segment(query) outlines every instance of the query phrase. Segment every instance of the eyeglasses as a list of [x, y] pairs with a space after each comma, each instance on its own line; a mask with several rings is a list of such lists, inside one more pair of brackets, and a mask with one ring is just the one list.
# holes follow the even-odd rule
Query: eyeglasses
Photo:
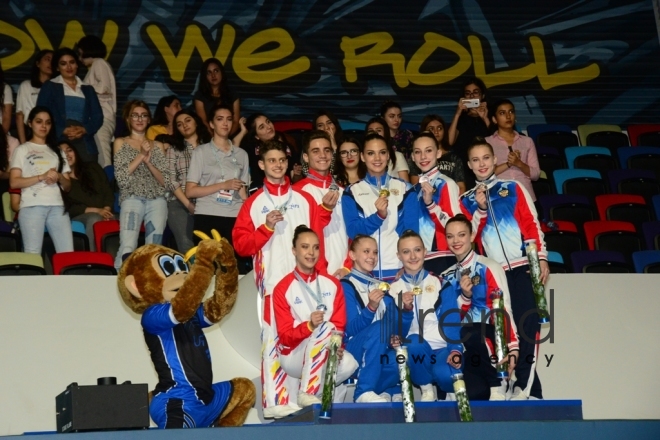
[[140, 114], [134, 113], [130, 115], [130, 118], [135, 121], [145, 119], [149, 119], [149, 115], [147, 114]]
[[464, 93], [464, 97], [468, 98], [473, 97], [480, 97], [481, 95], [481, 90], [477, 89], [472, 90], [474, 91], [467, 91], [467, 89]]
[[352, 149], [348, 150], [344, 150], [340, 152], [340, 156], [342, 157], [353, 156], [357, 155], [359, 152], [359, 150], [357, 149]]

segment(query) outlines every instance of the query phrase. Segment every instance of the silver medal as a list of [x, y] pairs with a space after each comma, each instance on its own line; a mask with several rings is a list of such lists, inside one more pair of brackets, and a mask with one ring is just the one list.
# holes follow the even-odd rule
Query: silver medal
[[318, 311], [326, 312], [327, 310], [327, 306], [324, 304], [318, 304], [316, 308], [317, 312]]
[[429, 182], [429, 177], [424, 175], [419, 178], [419, 182], [420, 184]]
[[332, 191], [338, 191], [339, 189], [338, 185], [337, 184], [333, 182], [329, 187], [329, 190]]

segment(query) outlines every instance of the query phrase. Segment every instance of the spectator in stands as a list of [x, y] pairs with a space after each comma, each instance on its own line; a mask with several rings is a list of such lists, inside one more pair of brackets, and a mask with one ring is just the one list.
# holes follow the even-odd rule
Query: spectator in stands
[[243, 150], [234, 146], [229, 136], [233, 121], [232, 108], [221, 104], [212, 109], [210, 126], [213, 130], [213, 137], [211, 142], [199, 146], [193, 151], [187, 176], [187, 183], [185, 189], [186, 197], [196, 199], [194, 214], [194, 229], [204, 232], [210, 236], [212, 228], [216, 230], [233, 245], [232, 234], [238, 213], [247, 197], [246, 187], [249, 177], [249, 162], [247, 153]]
[[264, 173], [258, 165], [260, 158], [260, 147], [266, 142], [272, 140], [277, 140], [286, 146], [288, 162], [287, 174], [291, 177], [291, 182], [296, 182], [302, 178], [302, 168], [300, 164], [295, 162], [292, 158], [299, 158], [298, 150], [293, 139], [284, 133], [276, 131], [273, 124], [265, 114], [261, 113], [256, 113], [249, 116], [245, 123], [248, 131], [240, 143], [241, 148], [246, 151], [248, 155], [251, 180], [251, 184], [249, 188], [250, 193], [262, 187], [264, 178]]
[[[379, 117], [375, 117], [366, 122], [365, 128], [365, 133], [375, 132], [382, 136], [387, 142], [390, 159], [388, 165], [388, 174], [392, 177], [397, 177], [409, 183], [409, 167], [405, 157], [400, 151], [395, 151], [392, 138], [387, 124], [383, 118]], [[410, 140], [412, 143], [412, 136]]]
[[[337, 147], [342, 143], [344, 135], [338, 120], [334, 114], [326, 110], [319, 110], [316, 114], [313, 120], [313, 125], [314, 129], [327, 132], [331, 140], [331, 146], [333, 149], [333, 153], [337, 151]], [[302, 177], [308, 175], [309, 166], [307, 162], [301, 157], [302, 171]], [[335, 160], [335, 155], [333, 154], [332, 160], [329, 173], [334, 174]], [[298, 179], [291, 179], [295, 183]]]
[[356, 139], [348, 136], [340, 145], [338, 150], [335, 153], [335, 178], [338, 184], [345, 188], [349, 185], [358, 181], [364, 178], [366, 174], [366, 166], [360, 157], [361, 143]]
[[175, 127], [174, 142], [166, 153], [168, 163], [169, 175], [168, 218], [168, 225], [174, 236], [178, 251], [184, 254], [193, 246], [193, 238], [195, 204], [194, 199], [189, 199], [185, 193], [188, 172], [193, 151], [200, 145], [208, 143], [211, 138], [207, 130], [203, 125], [200, 118], [194, 111], [186, 109], [177, 113], [174, 118]]
[[5, 82], [4, 72], [0, 64], [0, 102], [2, 106], [0, 113], [0, 122], [5, 132], [5, 133], [9, 133], [11, 126], [11, 120], [13, 109], [13, 96], [11, 87]]
[[[448, 140], [453, 152], [457, 154], [463, 163], [467, 163], [467, 148], [472, 142], [475, 137], [488, 137], [491, 133], [491, 122], [488, 115], [487, 98], [487, 90], [485, 85], [482, 80], [476, 77], [466, 79], [461, 88], [461, 93], [453, 119], [448, 131]], [[469, 188], [473, 187], [475, 181], [473, 173], [466, 171], [465, 176], [466, 187]], [[472, 100], [477, 99], [480, 101], [477, 107], [467, 107], [467, 100]]]
[[117, 108], [116, 99], [116, 88], [115, 79], [112, 68], [105, 59], [107, 54], [107, 47], [100, 38], [89, 34], [78, 41], [77, 48], [80, 62], [86, 66], [88, 71], [84, 79], [84, 83], [93, 87], [97, 94], [103, 112], [103, 123], [101, 127], [96, 133], [94, 138], [96, 143], [99, 155], [98, 162], [103, 168], [112, 164], [112, 141], [115, 129]]
[[[150, 140], [154, 140], [158, 141], [161, 147], [165, 148], [164, 143], [170, 144], [172, 141], [171, 137], [174, 133], [174, 117], [178, 112], [182, 110], [181, 103], [176, 95], [171, 95], [161, 98], [158, 102], [152, 123], [148, 129], [145, 137]], [[158, 136], [166, 135], [163, 137], [158, 137]]]
[[84, 224], [86, 228], [86, 234], [89, 238], [90, 250], [95, 251], [95, 245], [93, 224], [99, 221], [115, 219], [112, 209], [114, 201], [114, 194], [104, 171], [98, 163], [81, 161], [76, 150], [68, 142], [61, 142], [59, 147], [64, 154], [71, 170], [70, 174], [71, 188], [69, 192], [65, 193], [64, 198], [70, 218]]
[[19, 140], [9, 135], [5, 135], [4, 130], [0, 124], [0, 195], [9, 190], [9, 177], [10, 173], [9, 162], [14, 151], [19, 144]]
[[410, 158], [411, 152], [411, 145], [413, 134], [412, 132], [406, 129], [400, 129], [400, 126], [403, 120], [402, 108], [397, 102], [391, 101], [387, 101], [381, 105], [380, 111], [380, 115], [386, 122], [392, 142], [392, 144], [395, 150], [402, 153], [406, 160]]
[[487, 142], [492, 145], [497, 161], [495, 173], [501, 179], [515, 180], [523, 185], [531, 197], [533, 202], [537, 200], [531, 182], [538, 180], [540, 173], [540, 167], [534, 143], [531, 138], [520, 134], [515, 130], [516, 117], [514, 104], [507, 98], [496, 102], [493, 107], [492, 123], [497, 126], [497, 131], [492, 135], [486, 138]]
[[55, 142], [53, 122], [53, 118], [49, 109], [41, 106], [35, 106], [28, 115], [28, 122], [33, 134], [30, 140], [16, 148], [11, 159], [10, 168], [10, 187], [21, 189], [20, 215], [19, 220], [24, 250], [28, 253], [41, 254], [45, 227], [46, 227], [53, 241], [56, 252], [73, 252], [73, 242], [70, 219], [65, 210], [62, 193], [70, 190], [71, 184], [69, 178], [70, 169], [63, 154], [58, 148]]
[[201, 65], [199, 76], [199, 87], [193, 96], [195, 111], [202, 121], [207, 130], [212, 134], [212, 130], [209, 125], [209, 113], [217, 104], [222, 104], [231, 108], [233, 115], [233, 123], [229, 134], [235, 134], [239, 130], [240, 110], [240, 101], [235, 91], [230, 89], [228, 83], [224, 67], [218, 59], [214, 58], [209, 58]]
[[[457, 154], [450, 150], [447, 133], [447, 127], [443, 118], [438, 115], [431, 114], [425, 116], [420, 125], [420, 132], [429, 131], [434, 135], [437, 141], [441, 152], [441, 156], [438, 162], [438, 168], [440, 172], [455, 181], [459, 188], [459, 194], [464, 193], [467, 189], [465, 183], [465, 168], [463, 163]], [[411, 165], [411, 183], [417, 184], [419, 176], [419, 170], [415, 165], [414, 170]]]
[[163, 147], [159, 142], [146, 139], [146, 133], [150, 120], [150, 113], [148, 105], [144, 101], [134, 100], [126, 103], [123, 109], [122, 115], [130, 131], [129, 136], [116, 139], [113, 146], [116, 179], [120, 192], [120, 244], [114, 265], [118, 270], [121, 266], [124, 255], [136, 249], [143, 219], [145, 224], [145, 243], [161, 244], [167, 218], [167, 204], [165, 196], [169, 178], [167, 162], [163, 152]]
[[49, 108], [53, 116], [53, 126], [57, 140], [66, 140], [76, 149], [84, 162], [97, 162], [98, 151], [93, 137], [103, 124], [103, 113], [96, 93], [93, 87], [83, 84], [82, 80], [76, 76], [78, 71], [77, 54], [69, 48], [60, 48], [52, 56], [52, 71], [60, 73], [49, 81], [43, 83], [37, 99], [37, 105]]
[[30, 79], [22, 82], [17, 93], [16, 108], [16, 124], [18, 136], [20, 143], [25, 143], [30, 135], [26, 131], [25, 118], [36, 104], [38, 95], [43, 83], [47, 82], [52, 76], [52, 63], [53, 50], [45, 49], [40, 51], [36, 54], [34, 64], [32, 65]]

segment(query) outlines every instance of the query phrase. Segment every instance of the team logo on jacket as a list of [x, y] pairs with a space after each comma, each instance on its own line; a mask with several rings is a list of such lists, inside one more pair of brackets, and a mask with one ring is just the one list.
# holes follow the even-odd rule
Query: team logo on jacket
[[294, 301], [294, 304], [302, 304], [302, 300], [298, 297], [296, 297]]
[[508, 189], [504, 188], [503, 188], [499, 190], [498, 193], [500, 197], [507, 197], [509, 193]]
[[266, 206], [264, 206], [261, 211], [262, 214], [265, 214], [269, 212], [269, 208]]
[[327, 291], [329, 292], [325, 292], [321, 295], [324, 297], [326, 297], [331, 296], [331, 292]]
[[434, 286], [431, 284], [427, 284], [424, 289], [426, 293], [433, 293], [434, 289]]
[[475, 286], [479, 284], [480, 282], [480, 275], [476, 274], [478, 275], [474, 275], [471, 279], [472, 284]]
[[396, 196], [400, 195], [400, 191], [397, 189], [391, 189], [390, 191], [392, 195]]

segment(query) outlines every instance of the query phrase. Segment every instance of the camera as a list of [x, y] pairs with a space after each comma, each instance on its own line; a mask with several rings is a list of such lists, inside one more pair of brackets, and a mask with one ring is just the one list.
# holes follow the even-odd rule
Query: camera
[[463, 99], [462, 102], [467, 108], [475, 108], [479, 107], [480, 103], [480, 100], [478, 99]]

